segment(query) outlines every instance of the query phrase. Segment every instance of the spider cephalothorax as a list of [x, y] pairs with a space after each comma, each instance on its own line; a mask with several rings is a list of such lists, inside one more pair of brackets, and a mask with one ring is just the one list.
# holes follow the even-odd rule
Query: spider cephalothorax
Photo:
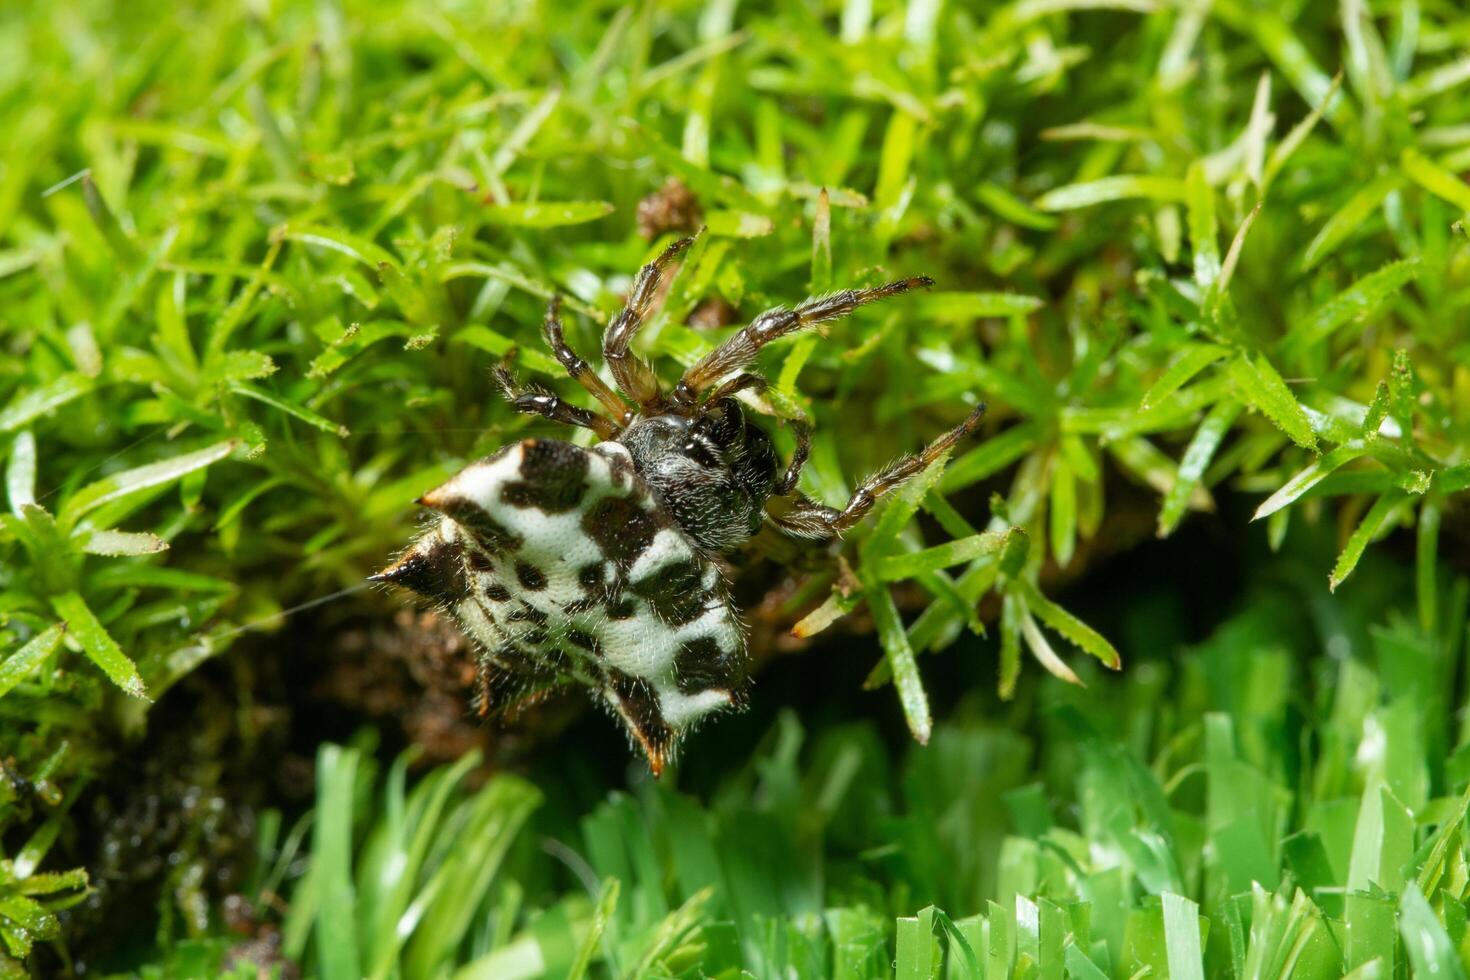
[[567, 403], [547, 390], [520, 385], [507, 363], [496, 370], [496, 380], [517, 410], [594, 431], [603, 441], [589, 449], [558, 440], [526, 439], [466, 467], [419, 502], [437, 512], [439, 520], [392, 566], [373, 578], [409, 587], [449, 608], [480, 648], [481, 711], [567, 676], [583, 682], [622, 720], [658, 774], [681, 735], [715, 711], [743, 704], [745, 697], [744, 633], [716, 560], [770, 523], [787, 534], [814, 539], [836, 537], [863, 519], [877, 499], [929, 465], [978, 425], [984, 405], [917, 455], [902, 457], [862, 483], [842, 510], [818, 504], [795, 489], [809, 449], [807, 426], [796, 422], [797, 448], [783, 471], [767, 432], [748, 419], [734, 396], [766, 382], [745, 370], [764, 345], [801, 328], [849, 313], [867, 303], [931, 283], [925, 276], [841, 292], [763, 314], [689, 368], [672, 391], [664, 393], [651, 366], [630, 350], [630, 341], [650, 311], [662, 272], [693, 240], [673, 243], [636, 276], [625, 307], [606, 329], [602, 352], [618, 391], [608, 385], [566, 344], [555, 299], [546, 317], [543, 335], [558, 360], [605, 410], [597, 413]]
[[746, 419], [735, 399], [722, 396], [693, 417], [672, 413], [636, 419], [619, 440], [628, 450], [640, 475], [653, 488], [682, 529], [702, 548], [713, 553], [732, 547], [754, 534], [762, 524], [765, 503], [777, 487], [777, 458], [768, 434]]

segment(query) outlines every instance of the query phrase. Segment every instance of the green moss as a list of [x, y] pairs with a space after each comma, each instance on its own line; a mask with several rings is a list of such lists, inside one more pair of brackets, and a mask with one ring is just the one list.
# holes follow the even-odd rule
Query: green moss
[[[0, 168], [0, 436], [6, 486], [0, 536], [0, 829], [21, 876], [0, 886], [9, 955], [21, 958], [82, 879], [34, 879], [79, 792], [147, 722], [149, 702], [291, 605], [355, 586], [412, 534], [414, 498], [468, 460], [541, 423], [511, 416], [487, 383], [490, 364], [515, 347], [523, 370], [578, 400], [536, 341], [546, 299], [565, 293], [569, 339], [590, 352], [636, 267], [675, 232], [638, 235], [638, 203], [675, 176], [694, 193], [707, 227], [642, 340], [668, 380], [722, 335], [687, 325], [698, 304], [717, 295], [743, 319], [816, 291], [922, 272], [939, 285], [765, 352], [774, 404], [818, 423], [807, 491], [837, 503], [859, 475], [954, 424], [979, 399], [991, 405], [986, 431], [929, 482], [895, 498], [850, 550], [855, 576], [818, 573], [809, 594], [832, 597], [811, 627], [867, 602], [886, 654], [870, 682], [891, 678], [913, 734], [932, 728], [923, 657], [983, 628], [979, 609], [998, 607], [1000, 691], [1015, 691], [1024, 655], [1063, 675], [1134, 656], [1047, 596], [1145, 501], [1164, 537], [1232, 491], [1252, 495], [1274, 544], [1295, 525], [1336, 522], [1339, 558], [1320, 563], [1318, 586], [1338, 588], [1385, 534], [1416, 528], [1418, 626], [1433, 636], [1449, 623], [1436, 559], [1470, 477], [1467, 251], [1466, 21], [1454, 3], [1056, 2], [565, 3], [452, 4], [290, 0], [252, 5], [21, 1], [0, 10], [0, 126], [11, 146]], [[1189, 916], [1166, 904], [1157, 928], [1176, 936]], [[1457, 922], [1427, 885], [1431, 910]]]

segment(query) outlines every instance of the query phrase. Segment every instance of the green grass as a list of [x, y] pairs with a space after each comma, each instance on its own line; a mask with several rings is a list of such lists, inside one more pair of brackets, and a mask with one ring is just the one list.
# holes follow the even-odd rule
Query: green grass
[[[876, 977], [983, 977], [1205, 977], [1317, 978], [1465, 974], [1468, 790], [1470, 742], [1452, 696], [1467, 676], [1462, 628], [1430, 636], [1391, 608], [1408, 589], [1405, 572], [1379, 567], [1375, 586], [1326, 600], [1307, 577], [1278, 561], [1261, 570], [1272, 585], [1247, 594], [1243, 608], [1203, 644], [1112, 678], [1086, 667], [1087, 692], [1049, 678], [1001, 725], [975, 697], [936, 727], [930, 747], [891, 753], [868, 723], [809, 731], [785, 712], [750, 761], [725, 774], [704, 802], [666, 782], [642, 781], [583, 812], [569, 811], [518, 776], [498, 775], [473, 792], [463, 784], [474, 758], [437, 770], [407, 789], [404, 758], [375, 778], [370, 744], [321, 749], [309, 870], [290, 887], [283, 950], [325, 980], [354, 977], [741, 976]], [[265, 846], [268, 887], [279, 888], [293, 852]], [[1444, 596], [1462, 622], [1470, 593], [1463, 581]]]
[[[674, 234], [638, 236], [637, 202], [675, 176], [696, 194], [706, 227], [641, 341], [668, 379], [724, 335], [688, 325], [699, 302], [717, 295], [743, 318], [817, 291], [925, 272], [938, 286], [772, 348], [762, 359], [779, 413], [811, 415], [818, 432], [804, 490], [838, 504], [859, 475], [944, 430], [982, 398], [992, 407], [983, 436], [885, 507], [836, 562], [809, 574], [784, 610], [810, 634], [864, 608], [879, 641], [868, 685], [888, 685], [916, 740], [940, 742], [929, 653], [984, 649], [1004, 698], [1027, 684], [1022, 661], [1085, 679], [1140, 652], [1057, 604], [1057, 585], [1112, 552], [1217, 508], [1231, 521], [1228, 551], [1248, 532], [1228, 501], [1247, 494], [1273, 546], [1303, 527], [1338, 529], [1309, 597], [1355, 582], [1382, 537], [1413, 541], [1412, 631], [1444, 638], [1464, 617], [1443, 597], [1440, 543], [1463, 530], [1458, 496], [1470, 486], [1467, 320], [1470, 19], [1450, 0], [1291, 2], [824, 0], [782, 4], [293, 0], [246, 4], [12, 2], [0, 10], [0, 129], [11, 137], [0, 174], [0, 439], [6, 495], [0, 531], [0, 963], [14, 973], [40, 943], [64, 951], [66, 908], [87, 897], [87, 845], [76, 841], [76, 807], [148, 731], [151, 706], [214, 660], [239, 665], [251, 632], [281, 630], [278, 652], [320, 654], [278, 611], [358, 584], [414, 533], [412, 499], [471, 459], [543, 425], [510, 415], [488, 385], [487, 368], [514, 347], [524, 371], [578, 399], [535, 342], [546, 299], [565, 293], [571, 341], [590, 352], [634, 270]], [[1264, 906], [1232, 920], [1218, 889], [1250, 895], [1246, 879], [1173, 880], [1156, 868], [1127, 901], [1181, 887], [1213, 925], [1196, 941], [1185, 904], [1163, 902], [1155, 930], [1183, 963], [1198, 940], [1214, 973], [1232, 921], [1261, 923], [1261, 950], [1292, 948], [1301, 916]], [[1309, 890], [1309, 900], [1344, 922], [1370, 882], [1399, 902], [1415, 956], [1458, 943], [1461, 893], [1349, 862], [1323, 844], [1344, 908]], [[1423, 795], [1392, 788], [1403, 813], [1335, 783], [1328, 800], [1361, 797], [1411, 856], [1463, 779], [1431, 751], [1460, 744], [1447, 736], [1417, 753], [1430, 772]], [[1198, 734], [1210, 780], [1234, 758], [1278, 776], [1247, 723], [1274, 691], [1267, 683]], [[953, 897], [930, 880], [854, 930], [939, 902], [958, 922], [1009, 896], [984, 883]], [[1176, 874], [1198, 873], [1210, 834], [1239, 832], [1223, 810], [1172, 828]], [[1312, 813], [1294, 776], [1291, 818], [1256, 841], [1273, 858]], [[903, 968], [922, 971], [933, 916], [899, 930]], [[482, 940], [443, 926], [444, 948], [418, 953], [417, 970]], [[1042, 904], [1037, 932], [1012, 934], [1028, 957], [1062, 920]], [[1093, 861], [1112, 825], [1072, 825]], [[1327, 657], [1293, 662], [1304, 675], [1352, 663], [1329, 644]], [[343, 601], [385, 618], [393, 600], [370, 592]], [[1151, 731], [1172, 709], [1157, 704], [1129, 716]], [[718, 891], [688, 918], [728, 918]], [[770, 938], [809, 925], [775, 909]], [[1276, 961], [1241, 962], [1246, 976], [1274, 976]], [[497, 927], [507, 942], [526, 925], [519, 913]], [[1425, 646], [1449, 665], [1458, 640]], [[338, 775], [322, 805], [357, 783]]]

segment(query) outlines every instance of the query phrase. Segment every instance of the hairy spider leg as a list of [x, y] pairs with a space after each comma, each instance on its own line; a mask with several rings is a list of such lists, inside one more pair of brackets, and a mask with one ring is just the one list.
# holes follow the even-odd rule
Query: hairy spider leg
[[513, 359], [509, 354], [493, 372], [494, 379], [515, 411], [542, 416], [550, 420], [592, 430], [603, 440], [615, 439], [621, 430], [619, 424], [604, 416], [568, 403], [552, 392], [533, 384], [527, 385], [519, 381], [511, 369]]
[[651, 310], [663, 272], [695, 239], [691, 237], [675, 241], [651, 262], [644, 266], [635, 277], [625, 306], [610, 323], [603, 337], [603, 356], [619, 389], [637, 404], [642, 414], [655, 414], [663, 407], [664, 397], [655, 373], [649, 363], [630, 350], [631, 340], [642, 326]]
[[792, 309], [778, 308], [762, 313], [734, 335], [698, 361], [686, 371], [672, 393], [671, 402], [674, 410], [687, 413], [696, 406], [702, 393], [730, 374], [748, 365], [765, 345], [804, 327], [847, 315], [864, 305], [906, 292], [914, 288], [932, 286], [933, 280], [926, 276], [918, 276], [863, 289], [849, 289], [811, 300]]
[[576, 381], [598, 401], [621, 429], [631, 422], [633, 412], [629, 407], [565, 341], [563, 324], [560, 315], [561, 295], [553, 295], [543, 323], [543, 337], [550, 350], [572, 379]]
[[840, 510], [822, 505], [798, 493], [791, 511], [771, 517], [777, 525], [794, 536], [820, 539], [838, 536], [850, 529], [864, 518], [877, 501], [929, 466], [958, 442], [977, 428], [987, 408], [983, 402], [957, 426], [933, 442], [919, 453], [901, 457], [869, 477], [855, 490], [846, 506]]
[[743, 391], [752, 390], [758, 393], [764, 392], [769, 384], [766, 378], [756, 374], [743, 372], [732, 378], [710, 393], [706, 401], [714, 402], [726, 397], [731, 397]]
[[796, 441], [791, 460], [781, 480], [773, 490], [773, 496], [783, 497], [791, 495], [796, 489], [801, 472], [810, 455], [811, 449], [811, 426], [804, 420], [793, 420], [791, 424]]

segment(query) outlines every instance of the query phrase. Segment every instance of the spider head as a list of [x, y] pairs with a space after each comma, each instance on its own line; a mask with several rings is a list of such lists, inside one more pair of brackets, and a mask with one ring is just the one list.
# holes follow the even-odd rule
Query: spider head
[[724, 397], [708, 401], [692, 414], [671, 413], [637, 419], [620, 437], [643, 478], [656, 490], [681, 527], [703, 547], [716, 552], [733, 546], [754, 534], [761, 524], [764, 504], [776, 486], [777, 458], [768, 434], [748, 420], [735, 399]]

